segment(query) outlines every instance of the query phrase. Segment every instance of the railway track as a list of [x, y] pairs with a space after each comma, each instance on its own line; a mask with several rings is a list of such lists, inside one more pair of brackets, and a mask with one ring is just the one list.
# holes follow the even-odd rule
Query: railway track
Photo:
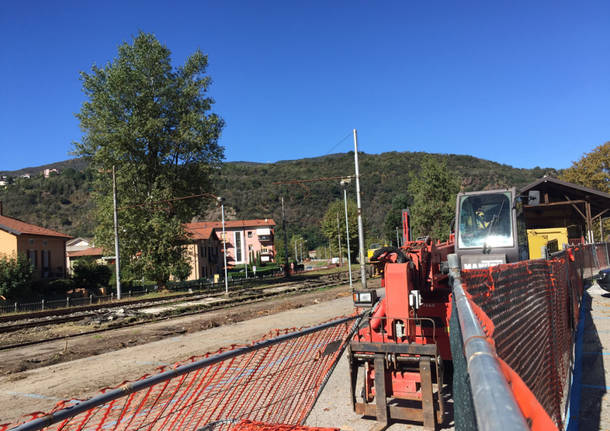
[[[11, 332], [11, 328], [16, 328], [15, 330], [43, 325], [73, 321], [76, 317], [66, 317], [64, 321], [58, 317], [68, 315], [93, 316], [104, 310], [110, 310], [124, 308], [135, 310], [151, 306], [191, 301], [207, 297], [224, 295], [224, 287], [220, 286], [210, 289], [206, 289], [182, 294], [153, 298], [124, 300], [120, 302], [103, 303], [54, 309], [34, 312], [5, 315], [0, 315], [0, 333]], [[347, 273], [341, 272], [332, 274], [303, 276], [298, 276], [291, 280], [284, 279], [268, 280], [263, 284], [259, 281], [254, 281], [252, 285], [241, 286], [233, 289], [229, 292], [230, 296], [240, 295], [244, 292], [251, 292], [272, 286], [280, 288], [284, 286], [307, 283], [315, 283], [319, 280], [326, 282], [345, 278]], [[20, 325], [15, 322], [25, 322]]]
[[[38, 340], [0, 346], [0, 351], [21, 347], [99, 333], [121, 328], [131, 327], [204, 313], [216, 310], [254, 302], [262, 301], [268, 298], [285, 294], [302, 293], [340, 285], [345, 283], [345, 279], [335, 276], [333, 277], [318, 277], [314, 279], [300, 280], [241, 290], [235, 294], [227, 297], [222, 293], [192, 295], [188, 297], [164, 302], [158, 301], [141, 304], [134, 304], [128, 310], [140, 310], [153, 307], [162, 306], [168, 307], [168, 311], [155, 316], [149, 317], [143, 314], [138, 321], [127, 323], [121, 322], [105, 328], [93, 329], [89, 331]], [[76, 315], [60, 316], [42, 321], [29, 321], [0, 327], [0, 333], [8, 333], [30, 328], [72, 322], [76, 322], [94, 317], [100, 314], [95, 312], [87, 312]], [[197, 304], [193, 306], [182, 307], [184, 312], [172, 312], [172, 308], [186, 302], [193, 302], [197, 300], [208, 298], [223, 298], [216, 302], [209, 304]], [[126, 308], [124, 304], [112, 307], [105, 307], [106, 310]]]

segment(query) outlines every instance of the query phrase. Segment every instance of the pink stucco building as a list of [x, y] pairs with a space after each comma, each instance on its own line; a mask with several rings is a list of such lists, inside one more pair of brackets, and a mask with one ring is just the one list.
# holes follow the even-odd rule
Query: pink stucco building
[[[227, 266], [233, 266], [242, 264], [251, 263], [251, 256], [260, 253], [262, 262], [273, 262], [275, 257], [274, 242], [274, 232], [275, 222], [271, 219], [255, 219], [251, 220], [241, 220], [225, 221], [225, 229], [227, 253]], [[206, 221], [202, 222], [190, 223], [185, 225], [186, 230], [203, 229], [213, 228], [221, 241], [219, 246], [222, 253], [222, 223], [218, 221]]]

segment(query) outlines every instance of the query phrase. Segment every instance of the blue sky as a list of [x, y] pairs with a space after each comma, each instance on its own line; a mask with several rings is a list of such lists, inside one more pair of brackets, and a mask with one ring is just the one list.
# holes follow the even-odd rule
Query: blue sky
[[562, 169], [610, 138], [610, 57], [610, 2], [425, 1], [219, 1], [167, 2], [125, 1], [9, 1], [0, 3], [0, 35], [4, 43], [0, 55], [0, 140], [2, 148], [0, 170], [10, 170], [65, 160], [81, 133], [75, 116], [84, 100], [78, 73], [113, 60], [118, 46], [141, 30], [153, 33], [173, 51], [174, 66], [179, 64], [198, 47], [209, 56], [209, 72], [214, 82], [209, 93], [217, 101], [214, 110], [227, 121], [220, 143], [226, 147], [226, 159], [264, 162], [317, 156], [352, 150], [351, 139], [334, 145], [356, 127], [362, 152], [407, 151], [468, 154], [519, 167], [549, 166]]

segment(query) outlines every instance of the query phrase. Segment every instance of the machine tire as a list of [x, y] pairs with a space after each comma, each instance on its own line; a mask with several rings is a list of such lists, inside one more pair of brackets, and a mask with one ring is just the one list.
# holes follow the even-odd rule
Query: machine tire
[[396, 263], [405, 263], [409, 261], [409, 260], [400, 248], [388, 246], [389, 247], [383, 247], [376, 250], [371, 257], [371, 261], [378, 260], [380, 256], [392, 254], [396, 254], [397, 258]]

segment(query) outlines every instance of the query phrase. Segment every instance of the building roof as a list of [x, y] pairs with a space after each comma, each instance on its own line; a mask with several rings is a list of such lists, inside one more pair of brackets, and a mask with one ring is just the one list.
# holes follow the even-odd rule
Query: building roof
[[207, 240], [214, 236], [218, 239], [218, 237], [215, 231], [215, 228], [211, 227], [203, 227], [195, 226], [195, 222], [190, 224], [185, 224], [184, 227], [187, 234], [191, 239], [196, 240]]
[[[225, 228], [239, 228], [260, 227], [275, 226], [276, 224], [273, 219], [252, 219], [250, 220], [237, 220], [225, 221]], [[189, 223], [185, 225], [185, 229], [194, 228], [213, 228], [222, 229], [222, 221], [204, 221], [202, 222]]]
[[523, 194], [528, 191], [539, 187], [536, 186], [546, 185], [545, 183], [549, 183], [548, 185], [556, 189], [568, 192], [582, 196], [594, 196], [606, 200], [610, 200], [610, 194], [580, 185], [560, 180], [552, 177], [545, 176], [527, 185], [520, 189], [520, 193]]
[[103, 251], [101, 247], [91, 247], [93, 248], [82, 249], [84, 250], [68, 251], [67, 253], [68, 257], [73, 257], [94, 256], [101, 256], [103, 255]]
[[66, 246], [68, 247], [75, 246], [80, 243], [87, 244], [87, 246], [92, 243], [92, 241], [81, 237], [77, 237], [71, 239], [66, 242]]
[[73, 237], [66, 234], [55, 231], [34, 225], [24, 222], [20, 220], [1, 215], [0, 216], [0, 229], [18, 236], [24, 234], [53, 237], [69, 239]]

